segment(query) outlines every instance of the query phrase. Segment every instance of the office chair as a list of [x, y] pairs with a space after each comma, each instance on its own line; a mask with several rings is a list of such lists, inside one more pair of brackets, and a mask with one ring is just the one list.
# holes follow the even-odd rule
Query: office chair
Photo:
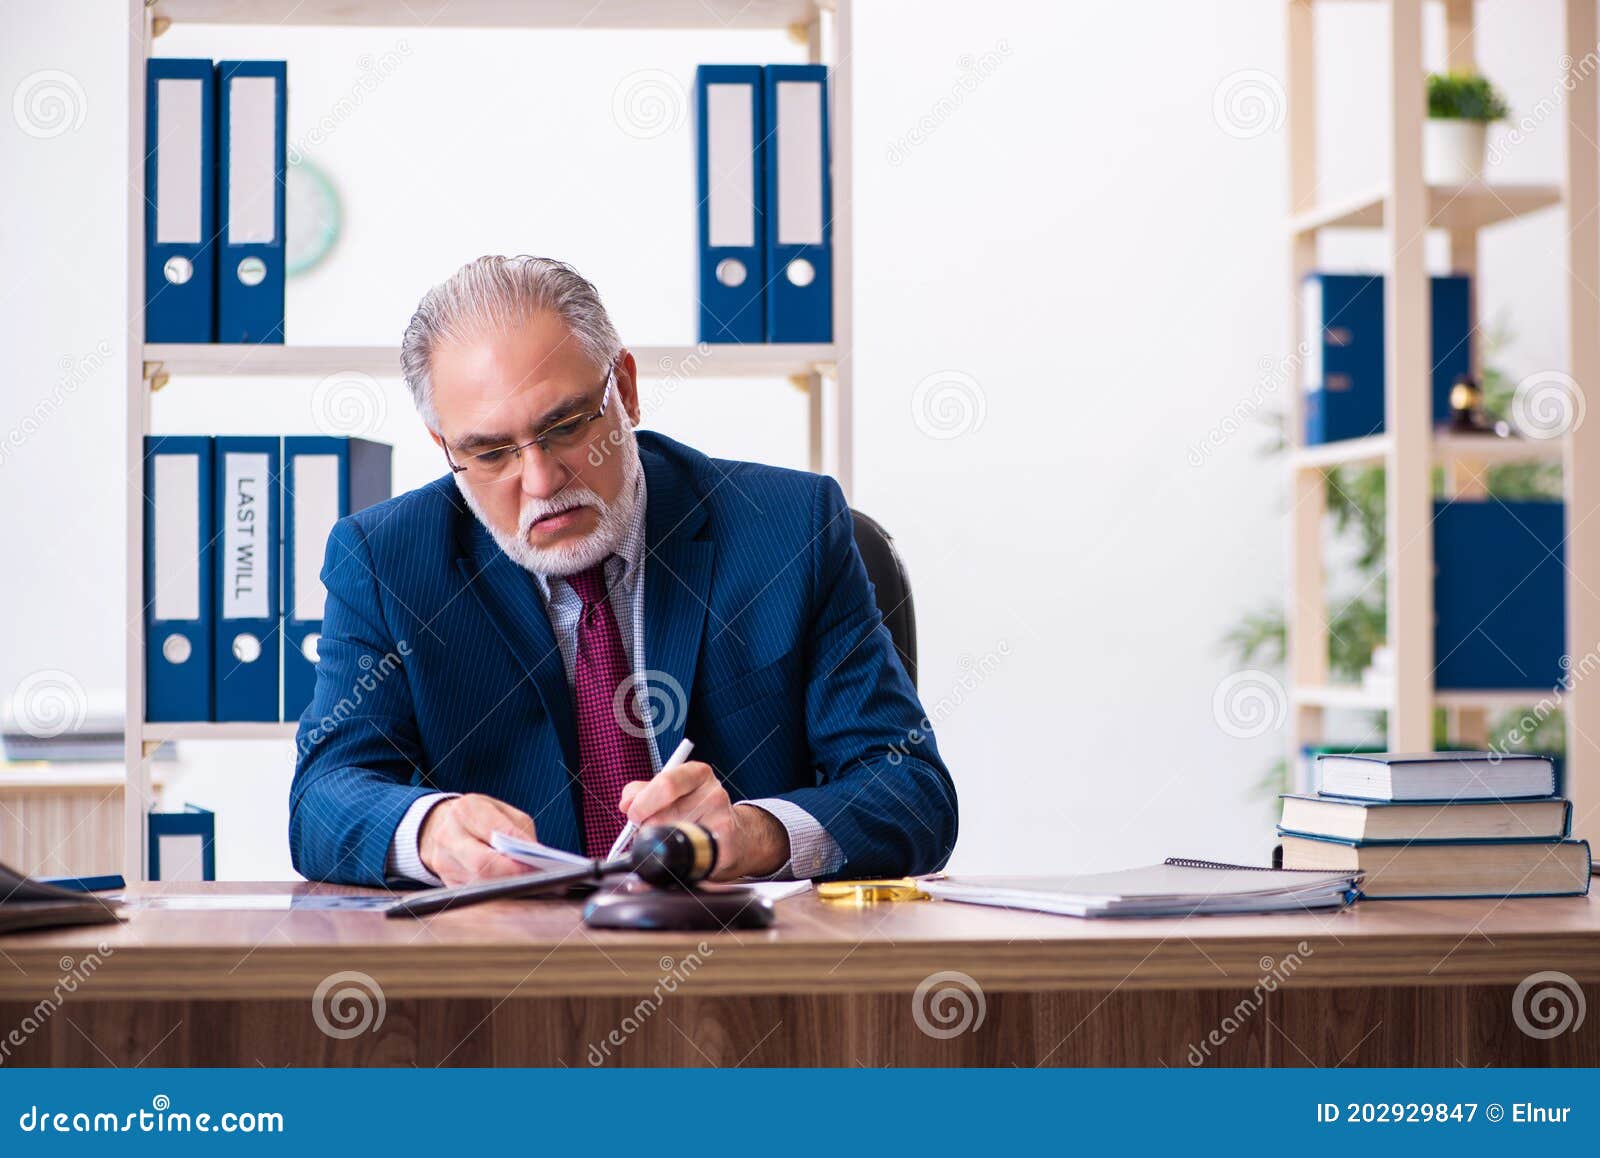
[[876, 601], [907, 674], [915, 688], [917, 678], [916, 629], [914, 607], [908, 573], [890, 535], [880, 524], [860, 511], [852, 509], [855, 540], [863, 560], [867, 574], [875, 590]]

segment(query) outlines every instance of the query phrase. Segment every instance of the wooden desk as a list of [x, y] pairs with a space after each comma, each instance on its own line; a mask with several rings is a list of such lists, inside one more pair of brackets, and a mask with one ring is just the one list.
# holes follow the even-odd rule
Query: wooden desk
[[[807, 895], [780, 902], [780, 924], [767, 932], [711, 935], [598, 932], [583, 927], [576, 902], [510, 901], [411, 922], [353, 911], [135, 911], [127, 924], [0, 937], [0, 1058], [9, 1064], [132, 1065], [518, 1064], [847, 1065], [1369, 1065], [1600, 1064], [1600, 903], [1589, 899], [1367, 903], [1330, 916], [1196, 918], [1184, 921], [1086, 921], [933, 902], [851, 909], [828, 906]], [[1577, 980], [1588, 1010], [1582, 1025], [1545, 1040], [1526, 1035], [1514, 1019], [1513, 991], [1527, 977], [1553, 970]], [[142, 885], [149, 891], [324, 892], [325, 885]], [[383, 1022], [362, 1018], [358, 1002], [326, 995], [350, 987], [382, 990]], [[65, 976], [87, 973], [55, 1009], [49, 1002]], [[21, 1045], [4, 1036], [23, 1025]]]

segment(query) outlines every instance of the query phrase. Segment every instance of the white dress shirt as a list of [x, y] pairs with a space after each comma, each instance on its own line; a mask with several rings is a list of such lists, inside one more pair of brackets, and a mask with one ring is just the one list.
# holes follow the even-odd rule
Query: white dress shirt
[[[636, 516], [622, 542], [604, 564], [610, 603], [642, 703], [646, 703], [647, 671], [644, 643], [644, 590], [648, 554], [645, 541], [645, 480], [639, 475]], [[776, 798], [738, 802], [740, 806], [759, 807], [779, 821], [788, 833], [790, 854], [787, 862], [770, 880], [806, 879], [835, 872], [846, 860], [837, 843], [810, 813], [792, 802]], [[388, 853], [387, 874], [436, 886], [443, 882], [421, 862], [418, 837], [424, 820], [433, 806], [460, 793], [438, 792], [417, 798], [400, 820]], [[578, 626], [582, 611], [582, 600], [564, 579], [534, 573], [565, 667], [570, 693], [574, 686]], [[651, 733], [647, 745], [655, 772], [659, 772], [663, 758]]]

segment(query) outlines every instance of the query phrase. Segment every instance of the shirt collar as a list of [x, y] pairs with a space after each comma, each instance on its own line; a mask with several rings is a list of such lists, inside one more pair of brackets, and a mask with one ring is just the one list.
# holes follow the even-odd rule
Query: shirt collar
[[[611, 584], [631, 588], [636, 581], [644, 562], [646, 545], [645, 538], [645, 528], [647, 495], [644, 473], [640, 470], [636, 484], [637, 500], [634, 505], [634, 515], [621, 541], [613, 551], [613, 557], [621, 561], [622, 569], [619, 577], [607, 576]], [[551, 599], [550, 577], [545, 573], [533, 572], [541, 594], [547, 605]]]

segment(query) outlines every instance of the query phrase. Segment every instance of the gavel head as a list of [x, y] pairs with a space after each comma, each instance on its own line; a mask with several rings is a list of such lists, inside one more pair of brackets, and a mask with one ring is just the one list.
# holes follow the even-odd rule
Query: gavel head
[[632, 869], [643, 881], [657, 887], [686, 887], [709, 877], [716, 867], [718, 849], [712, 832], [697, 824], [682, 822], [646, 826], [639, 831], [631, 847]]

